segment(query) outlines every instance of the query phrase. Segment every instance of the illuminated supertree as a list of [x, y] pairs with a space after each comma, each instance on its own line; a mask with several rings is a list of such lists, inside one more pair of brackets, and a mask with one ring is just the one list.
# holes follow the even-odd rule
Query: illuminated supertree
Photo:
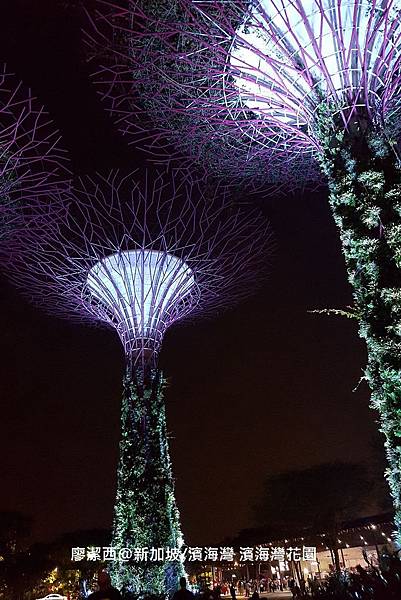
[[42, 194], [46, 194], [54, 185], [59, 186], [62, 180], [69, 177], [66, 154], [58, 147], [59, 135], [52, 126], [49, 117], [14, 75], [8, 72], [5, 65], [0, 65], [0, 231], [0, 239], [15, 226], [18, 218], [18, 209]]
[[[318, 170], [327, 180], [330, 192], [329, 201], [340, 234], [360, 332], [368, 347], [368, 364], [364, 375], [372, 391], [372, 406], [379, 410], [389, 465], [387, 476], [395, 508], [399, 543], [401, 538], [401, 224], [399, 140], [399, 111], [401, 104], [401, 4], [399, 0], [277, 0], [225, 1], [179, 0], [175, 2], [128, 0], [122, 9], [110, 2], [98, 1], [98, 12], [91, 17], [98, 34], [90, 38], [101, 65], [95, 79], [103, 96], [111, 100], [110, 108], [121, 128], [132, 141], [139, 139], [142, 123], [137, 118], [139, 98], [143, 98], [140, 117], [146, 128], [150, 122], [155, 132], [150, 146], [155, 152], [162, 135], [193, 158], [202, 159], [223, 174], [231, 170], [258, 180], [262, 175], [268, 182], [288, 185], [318, 179]], [[144, 110], [149, 114], [149, 123], [143, 117]]]
[[67, 193], [53, 199], [54, 215], [50, 213], [48, 203], [32, 208], [40, 227], [31, 227], [10, 245], [7, 265], [11, 280], [33, 300], [48, 308], [49, 312], [81, 321], [108, 325], [117, 331], [124, 349], [126, 361], [122, 403], [120, 455], [114, 521], [113, 545], [120, 549], [169, 548], [164, 557], [134, 556], [129, 560], [116, 560], [112, 568], [115, 584], [126, 592], [141, 594], [172, 592], [177, 589], [177, 579], [183, 572], [182, 559], [173, 556], [183, 545], [167, 442], [163, 393], [164, 381], [156, 360], [165, 332], [175, 321], [211, 313], [252, 293], [261, 267], [264, 271], [270, 236], [265, 221], [256, 209], [233, 208], [228, 202], [224, 190], [208, 190], [204, 194], [188, 176], [178, 172], [158, 173], [155, 177], [139, 172], [124, 176], [112, 171], [107, 177], [83, 178]]

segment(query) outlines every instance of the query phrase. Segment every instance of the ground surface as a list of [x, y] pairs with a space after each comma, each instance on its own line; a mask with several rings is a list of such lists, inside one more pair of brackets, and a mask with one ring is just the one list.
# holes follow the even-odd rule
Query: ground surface
[[[264, 592], [260, 594], [260, 598], [266, 598], [270, 600], [271, 599], [275, 598], [278, 600], [290, 599], [292, 596], [291, 592], [287, 591], [283, 592], [277, 591], [273, 593], [264, 593]], [[237, 595], [237, 600], [241, 599], [245, 599], [245, 596], [241, 596]]]

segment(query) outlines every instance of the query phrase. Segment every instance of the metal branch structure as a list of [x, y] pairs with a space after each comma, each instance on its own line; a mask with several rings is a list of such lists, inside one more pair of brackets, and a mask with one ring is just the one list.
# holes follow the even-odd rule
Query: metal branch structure
[[68, 181], [70, 176], [66, 152], [59, 146], [60, 135], [53, 127], [49, 117], [31, 94], [13, 74], [8, 72], [5, 65], [0, 65], [0, 201], [1, 237], [17, 225], [18, 208], [49, 192], [55, 185], [59, 186], [63, 180]]
[[[168, 449], [163, 394], [164, 381], [157, 362], [157, 356], [166, 330], [177, 321], [213, 313], [253, 292], [260, 272], [266, 268], [266, 257], [271, 247], [269, 229], [259, 211], [250, 207], [236, 208], [229, 203], [222, 189], [200, 189], [185, 172], [159, 172], [153, 176], [143, 171], [123, 175], [114, 171], [107, 175], [82, 178], [67, 192], [30, 210], [28, 220], [36, 223], [10, 245], [7, 267], [11, 280], [33, 300], [57, 315], [85, 322], [109, 326], [117, 331], [124, 349], [126, 360], [121, 420], [122, 429], [114, 523], [113, 545], [120, 549], [168, 548], [170, 552], [179, 551], [183, 543], [174, 493], [174, 484]], [[178, 579], [183, 573], [182, 561], [171, 556], [140, 563], [136, 554], [114, 562], [113, 573], [115, 583], [126, 592], [142, 595], [171, 593], [177, 589]]]
[[129, 0], [122, 7], [109, 1], [99, 0], [97, 13], [91, 15], [95, 33], [87, 38], [100, 66], [94, 79], [121, 129], [134, 144], [140, 137], [140, 130], [153, 126], [149, 150], [159, 149], [162, 135], [194, 159], [223, 174], [229, 172], [256, 180], [262, 178], [275, 185], [289, 187], [300, 181], [327, 180], [330, 192], [329, 201], [340, 235], [360, 326], [359, 334], [367, 343], [368, 361], [365, 377], [372, 391], [372, 405], [379, 410], [389, 465], [387, 476], [396, 512], [397, 540], [401, 544], [401, 211], [400, 196], [401, 188], [399, 148], [401, 92], [401, 4], [399, 0], [264, 0], [236, 1], [178, 0], [174, 2]]
[[[163, 159], [163, 150], [169, 142], [178, 147], [180, 156], [188, 156], [223, 174], [233, 173], [254, 179], [261, 177], [277, 186], [288, 180], [314, 180], [320, 177], [316, 162], [324, 146], [318, 128], [323, 114], [338, 115], [345, 128], [354, 114], [365, 107], [374, 122], [385, 118], [393, 124], [397, 120], [399, 80], [399, 0], [306, 0], [234, 0], [229, 2], [210, 0], [177, 0], [173, 2], [132, 0], [115, 3], [108, 0], [98, 0], [96, 11], [89, 15], [93, 26], [85, 38], [89, 54], [98, 64], [93, 80], [119, 127], [130, 143], [147, 145], [149, 151]], [[267, 174], [265, 166], [268, 160], [270, 167]]]

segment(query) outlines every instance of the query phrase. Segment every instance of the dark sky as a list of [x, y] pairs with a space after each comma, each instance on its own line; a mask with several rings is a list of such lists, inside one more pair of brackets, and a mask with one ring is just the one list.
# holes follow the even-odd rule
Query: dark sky
[[[365, 361], [364, 344], [358, 339], [356, 322], [344, 319], [307, 314], [313, 308], [344, 307], [352, 302], [336, 229], [331, 219], [325, 193], [266, 200], [263, 208], [274, 229], [277, 247], [270, 276], [256, 296], [213, 320], [170, 329], [166, 337], [160, 360], [171, 382], [167, 395], [167, 415], [178, 502], [187, 543], [207, 545], [252, 524], [250, 505], [258, 498], [264, 478], [273, 473], [333, 460], [366, 461], [372, 454], [372, 440], [377, 439], [376, 415], [368, 408], [369, 394], [366, 385], [357, 386]], [[1, 286], [0, 435], [0, 509], [17, 509], [35, 517], [35, 539], [50, 539], [68, 530], [111, 526], [119, 434], [119, 406], [123, 361], [119, 340], [113, 331], [77, 326], [46, 316], [27, 304], [5, 281]], [[77, 173], [133, 164], [143, 158], [128, 150], [104, 111], [89, 81], [89, 70], [80, 58], [80, 30], [82, 19], [69, 3], [52, 0], [11, 0], [3, 5], [0, 26], [0, 55], [45, 104], [62, 133]]]

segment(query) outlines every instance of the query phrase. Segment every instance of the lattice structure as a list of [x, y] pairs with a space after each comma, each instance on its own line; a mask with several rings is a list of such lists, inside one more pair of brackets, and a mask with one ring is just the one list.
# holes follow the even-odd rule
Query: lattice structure
[[[265, 181], [290, 189], [302, 182], [326, 178], [330, 191], [329, 202], [339, 231], [360, 327], [358, 331], [368, 346], [368, 364], [364, 375], [372, 390], [372, 404], [379, 412], [389, 465], [387, 476], [396, 511], [397, 539], [401, 545], [401, 346], [399, 337], [401, 308], [401, 176], [399, 151], [401, 92], [401, 0], [224, 0], [128, 1], [122, 9], [105, 0], [100, 0], [92, 19], [95, 33], [87, 39], [100, 65], [94, 79], [122, 131], [132, 143], [147, 142], [151, 151], [160, 151], [163, 136], [190, 158], [206, 163], [207, 169]], [[152, 126], [151, 138], [139, 135]]]
[[[245, 176], [255, 186], [261, 182], [274, 183], [276, 191], [291, 174], [298, 183], [319, 180], [318, 169], [309, 156], [315, 147], [303, 132], [297, 132], [297, 140], [287, 137], [281, 148], [274, 145], [284, 134], [283, 128], [269, 128], [266, 122], [249, 110], [240, 99], [238, 87], [232, 85], [232, 79], [227, 64], [234, 26], [243, 17], [241, 2], [222, 3], [221, 14], [215, 14], [219, 9], [219, 3], [210, 3], [217, 21], [214, 25], [209, 18], [199, 18], [200, 14], [192, 3], [179, 0], [173, 3], [128, 1], [123, 8], [109, 2], [100, 0], [97, 4], [98, 10], [89, 16], [93, 26], [86, 35], [88, 54], [96, 65], [93, 80], [102, 98], [120, 130], [130, 144], [147, 150], [155, 162], [177, 161], [200, 165], [206, 174], [230, 175], [227, 180], [242, 181]], [[221, 28], [218, 18], [224, 16], [230, 26], [226, 32]], [[291, 148], [291, 163], [285, 159]]]
[[[29, 218], [42, 216], [40, 227], [24, 231], [20, 245], [14, 243], [10, 277], [30, 296], [49, 311], [69, 318], [109, 325], [117, 330], [127, 356], [133, 356], [134, 362], [155, 358], [166, 329], [176, 321], [201, 314], [209, 314], [251, 293], [258, 273], [265, 259], [270, 237], [265, 223], [258, 211], [248, 206], [246, 211], [234, 208], [224, 201], [224, 190], [203, 193], [197, 184], [180, 172], [172, 173], [171, 177], [160, 172], [153, 178], [146, 173], [122, 175], [114, 171], [105, 176], [81, 178], [69, 193], [53, 196], [54, 216], [46, 204], [30, 211]], [[68, 214], [60, 209], [60, 196], [64, 205], [69, 204]]]
[[[120, 549], [158, 547], [180, 550], [183, 541], [174, 493], [174, 483], [168, 449], [163, 395], [164, 379], [157, 367], [157, 357], [166, 329], [177, 321], [214, 312], [254, 292], [259, 272], [265, 270], [270, 235], [265, 221], [258, 210], [250, 207], [234, 208], [225, 197], [224, 190], [208, 189], [204, 192], [183, 171], [150, 175], [143, 171], [123, 176], [115, 171], [107, 175], [81, 179], [68, 191], [52, 197], [52, 202], [38, 202], [28, 212], [29, 227], [9, 245], [8, 271], [13, 282], [35, 301], [44, 306], [52, 313], [77, 320], [107, 325], [118, 331], [126, 356], [126, 370], [122, 403], [120, 454], [114, 524], [113, 545]], [[179, 577], [183, 575], [182, 561], [175, 559], [140, 563], [128, 560], [117, 560], [112, 567], [115, 584], [125, 592], [143, 596], [151, 594], [172, 594], [177, 588]]]
[[18, 216], [18, 208], [53, 189], [55, 185], [60, 186], [61, 182], [69, 179], [68, 160], [66, 154], [59, 146], [60, 136], [53, 126], [49, 117], [27, 90], [7, 69], [5, 65], [0, 65], [0, 210], [2, 230], [0, 236], [16, 224]]
[[195, 159], [220, 172], [265, 179], [280, 186], [284, 178], [304, 181], [319, 178], [314, 158], [320, 153], [322, 144], [317, 127], [322, 112], [340, 115], [344, 127], [348, 127], [355, 113], [366, 107], [370, 118], [393, 123], [398, 120], [400, 76], [400, 0], [279, 0], [231, 1], [177, 0], [173, 2], [129, 0], [120, 7], [107, 0], [98, 0], [98, 9], [91, 17], [93, 28], [86, 38], [91, 55], [95, 56], [100, 67], [94, 75], [95, 82], [121, 130], [132, 144], [144, 143], [152, 154], [161, 155], [167, 140], [180, 149], [179, 153]]
[[398, 1], [335, 0], [286, 0], [243, 2], [177, 0], [171, 3], [130, 0], [121, 8], [110, 2], [99, 0], [97, 12], [91, 16], [97, 35], [87, 35], [87, 43], [101, 66], [93, 78], [121, 130], [132, 144], [147, 144], [151, 154], [161, 155], [167, 139], [180, 148], [180, 153], [194, 158], [223, 173], [229, 172], [267, 180], [278, 185], [291, 176], [297, 182], [319, 178], [314, 158], [322, 146], [316, 130], [316, 111], [339, 112], [346, 127], [357, 108], [367, 106], [371, 118], [396, 121], [398, 112], [400, 23]]
[[159, 348], [167, 326], [183, 316], [197, 301], [195, 281], [191, 270], [183, 261], [166, 252], [150, 250], [132, 250], [111, 255], [96, 263], [89, 272], [86, 285], [92, 296], [98, 300], [97, 309], [104, 320], [115, 324], [127, 354], [147, 356]]

